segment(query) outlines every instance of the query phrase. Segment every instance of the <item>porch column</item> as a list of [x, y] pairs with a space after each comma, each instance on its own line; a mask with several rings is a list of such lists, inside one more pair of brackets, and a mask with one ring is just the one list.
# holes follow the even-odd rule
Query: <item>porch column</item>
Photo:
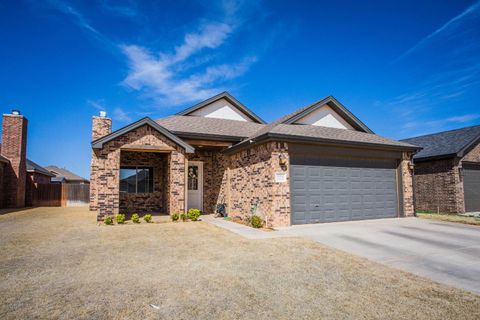
[[120, 149], [113, 150], [109, 152], [108, 148], [105, 150], [97, 151], [92, 160], [92, 175], [95, 175], [95, 179], [97, 188], [97, 203], [98, 213], [97, 220], [102, 221], [105, 216], [118, 214], [119, 210], [119, 189]]
[[186, 202], [185, 191], [186, 187], [185, 178], [186, 171], [185, 168], [186, 162], [186, 158], [183, 153], [176, 151], [171, 151], [169, 159], [169, 179], [168, 208], [169, 214], [176, 213], [181, 213], [185, 212], [185, 200]]

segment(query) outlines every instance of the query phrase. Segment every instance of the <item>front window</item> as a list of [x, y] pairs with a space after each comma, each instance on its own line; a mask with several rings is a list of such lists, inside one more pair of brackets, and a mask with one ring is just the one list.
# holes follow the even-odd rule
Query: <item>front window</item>
[[126, 166], [120, 168], [120, 192], [133, 193], [149, 193], [153, 192], [153, 168], [149, 167]]

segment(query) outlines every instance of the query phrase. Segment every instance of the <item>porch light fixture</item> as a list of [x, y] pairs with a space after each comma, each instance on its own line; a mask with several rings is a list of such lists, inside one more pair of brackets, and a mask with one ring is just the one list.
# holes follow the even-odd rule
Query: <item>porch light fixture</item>
[[283, 154], [279, 154], [279, 158], [278, 156], [279, 161], [279, 165], [283, 166], [286, 165], [287, 161], [287, 159], [285, 155]]

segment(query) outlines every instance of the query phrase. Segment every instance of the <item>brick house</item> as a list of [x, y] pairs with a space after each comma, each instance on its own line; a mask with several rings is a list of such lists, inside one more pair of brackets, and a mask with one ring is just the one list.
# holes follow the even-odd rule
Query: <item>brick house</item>
[[52, 176], [47, 170], [34, 162], [26, 158], [27, 132], [28, 120], [17, 111], [13, 111], [12, 114], [4, 114], [2, 118], [2, 144], [0, 144], [0, 208], [18, 208], [32, 205], [32, 192], [37, 184], [49, 184]]
[[476, 212], [480, 211], [480, 126], [475, 126], [416, 137], [403, 140], [405, 142], [414, 144], [424, 148], [414, 156], [415, 170], [414, 168], [416, 205], [418, 210], [425, 211], [448, 213], [455, 213]]
[[105, 116], [93, 117], [90, 192], [90, 209], [98, 211], [98, 219], [120, 212], [147, 211], [167, 214], [184, 211], [189, 208], [199, 208], [205, 213], [212, 213], [216, 205], [223, 202], [229, 215], [245, 219], [254, 212], [262, 216], [269, 226], [284, 226], [307, 223], [407, 216], [414, 214], [411, 172], [411, 155], [418, 148], [408, 143], [387, 139], [374, 134], [370, 129], [333, 97], [328, 97], [268, 124], [228, 93], [224, 92], [176, 114], [156, 121], [147, 117], [112, 132], [112, 121]]

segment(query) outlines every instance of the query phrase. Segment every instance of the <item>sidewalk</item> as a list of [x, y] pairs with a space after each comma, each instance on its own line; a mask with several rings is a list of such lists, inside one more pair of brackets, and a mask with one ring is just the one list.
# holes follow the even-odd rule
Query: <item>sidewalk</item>
[[202, 215], [201, 220], [242, 236], [248, 239], [266, 239], [282, 237], [288, 236], [289, 235], [282, 234], [277, 231], [265, 231], [251, 227], [247, 226], [220, 218], [215, 218], [212, 213], [211, 215]]

